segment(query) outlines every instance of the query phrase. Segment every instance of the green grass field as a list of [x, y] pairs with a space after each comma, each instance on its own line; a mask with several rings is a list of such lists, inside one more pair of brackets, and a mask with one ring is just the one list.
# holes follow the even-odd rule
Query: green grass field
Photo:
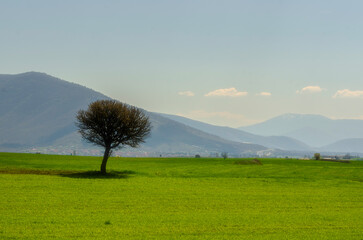
[[135, 158], [110, 158], [107, 169], [114, 172], [106, 178], [91, 172], [99, 169], [101, 158], [90, 157], [0, 153], [0, 239], [330, 239], [363, 239], [363, 162], [355, 161], [347, 163], [278, 159], [261, 159], [262, 165], [240, 162], [240, 159]]

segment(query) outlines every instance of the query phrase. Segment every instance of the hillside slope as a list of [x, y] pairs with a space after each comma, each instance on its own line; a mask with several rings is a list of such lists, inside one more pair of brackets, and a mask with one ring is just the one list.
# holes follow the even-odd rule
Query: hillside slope
[[208, 133], [216, 135], [222, 138], [237, 142], [248, 143], [252, 143], [261, 145], [265, 146], [269, 148], [275, 148], [285, 150], [292, 150], [305, 151], [310, 150], [310, 147], [302, 142], [289, 137], [281, 136], [261, 136], [249, 133], [245, 131], [239, 130], [234, 128], [217, 126], [209, 124], [179, 116], [166, 114], [161, 115], [173, 120]]
[[42, 73], [30, 72], [26, 73], [13, 75], [0, 75], [0, 131], [1, 135], [0, 140], [0, 144], [10, 144], [16, 146], [51, 145], [55, 141], [75, 131], [76, 129], [74, 124], [76, 112], [81, 108], [86, 108], [89, 103], [98, 99], [109, 99], [106, 96], [85, 87], [58, 79]]
[[[70, 83], [43, 73], [30, 72], [16, 75], [0, 75], [0, 150], [6, 150], [27, 149], [43, 147], [64, 149], [69, 152], [76, 150], [80, 152], [85, 149], [93, 149], [92, 145], [82, 142], [74, 123], [76, 114], [78, 110], [87, 108], [88, 104], [99, 99], [110, 99], [107, 96], [77, 84]], [[264, 147], [251, 144], [245, 144], [229, 141], [221, 138], [184, 125], [154, 113], [148, 112], [153, 127], [151, 136], [141, 148], [134, 151], [178, 153], [182, 152], [191, 154], [196, 153], [205, 153], [225, 151], [238, 155], [242, 153], [266, 149]]]
[[304, 114], [284, 114], [261, 123], [249, 126], [238, 128], [240, 129], [254, 134], [258, 134], [266, 136], [275, 135], [291, 137], [301, 141], [313, 147], [321, 147], [344, 139], [355, 138], [363, 138], [363, 120], [346, 119], [344, 120], [334, 120], [320, 115]]
[[328, 145], [321, 148], [322, 151], [335, 152], [357, 153], [363, 153], [363, 138], [353, 138], [349, 139], [346, 139], [338, 141]]

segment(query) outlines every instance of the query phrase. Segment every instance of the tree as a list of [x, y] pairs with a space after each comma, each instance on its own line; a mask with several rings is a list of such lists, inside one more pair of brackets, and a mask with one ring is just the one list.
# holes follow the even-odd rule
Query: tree
[[224, 159], [227, 159], [228, 157], [228, 153], [226, 152], [222, 152], [221, 155]]
[[314, 156], [315, 161], [316, 160], [320, 160], [321, 156], [320, 153], [315, 153]]
[[140, 143], [143, 143], [145, 138], [150, 134], [151, 126], [148, 118], [143, 111], [135, 107], [113, 100], [99, 100], [90, 104], [87, 110], [80, 110], [77, 114], [76, 118], [77, 118], [76, 124], [82, 137], [90, 143], [104, 147], [104, 154], [100, 170], [102, 174], [106, 174], [106, 167], [107, 161], [112, 152], [113, 149], [119, 149], [126, 145], [133, 147], [138, 147]]

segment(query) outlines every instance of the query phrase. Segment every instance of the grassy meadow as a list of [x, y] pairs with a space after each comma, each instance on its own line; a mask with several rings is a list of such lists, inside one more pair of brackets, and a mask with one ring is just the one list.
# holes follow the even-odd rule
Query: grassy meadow
[[353, 161], [349, 163], [287, 159], [260, 159], [262, 165], [246, 159], [178, 158], [110, 158], [107, 167], [111, 174], [106, 178], [94, 172], [100, 168], [101, 157], [62, 156], [30, 154], [0, 153], [0, 239], [251, 239], [363, 239], [363, 161]]

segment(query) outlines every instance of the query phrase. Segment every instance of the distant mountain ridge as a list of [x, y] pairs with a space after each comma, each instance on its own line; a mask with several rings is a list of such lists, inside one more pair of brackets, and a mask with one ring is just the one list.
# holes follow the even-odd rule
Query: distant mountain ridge
[[167, 114], [160, 114], [163, 116], [179, 122], [191, 127], [195, 128], [208, 133], [213, 134], [226, 139], [237, 142], [249, 143], [253, 143], [276, 149], [288, 150], [307, 151], [312, 149], [309, 146], [299, 141], [289, 137], [279, 136], [261, 136], [249, 133], [245, 131], [236, 129], [234, 128], [217, 126], [186, 118], [179, 116]]
[[357, 153], [363, 153], [363, 138], [349, 138], [351, 139], [346, 139], [340, 140], [331, 144], [325, 146], [320, 148], [321, 151], [334, 152], [338, 152]]
[[31, 72], [21, 74], [11, 75], [0, 74], [0, 131], [1, 135], [0, 140], [0, 144], [15, 144], [27, 146], [36, 145], [44, 145], [51, 144], [56, 140], [76, 130], [74, 125], [75, 117], [75, 113], [81, 108], [87, 107], [90, 102], [99, 99], [110, 99], [102, 94], [74, 83], [70, 83], [43, 73]]
[[278, 116], [261, 123], [239, 128], [237, 128], [254, 134], [258, 134], [266, 136], [270, 136], [275, 135], [291, 137], [301, 141], [313, 147], [318, 148], [346, 139], [355, 138], [363, 138], [363, 120], [355, 120], [351, 119], [341, 120], [334, 120], [320, 115], [304, 114], [290, 114], [292, 113]]
[[[86, 109], [89, 103], [99, 99], [110, 99], [109, 97], [88, 88], [53, 77], [44, 73], [30, 72], [16, 75], [0, 74], [0, 151], [12, 151], [18, 149], [53, 149], [57, 151], [62, 148], [66, 154], [74, 150], [90, 152], [97, 148], [82, 142], [74, 123], [77, 110]], [[267, 149], [262, 146], [254, 144], [244, 144], [223, 139], [219, 137], [184, 125], [154, 113], [147, 112], [153, 127], [151, 135], [139, 149], [124, 149], [124, 151], [144, 153], [143, 152], [163, 153], [206, 154], [225, 151], [238, 156], [242, 154], [251, 153]]]
[[[334, 120], [318, 115], [286, 114], [269, 120], [265, 122], [242, 128], [244, 130], [238, 130], [233, 128], [216, 126], [173, 115], [154, 113], [145, 111], [149, 116], [153, 126], [151, 137], [138, 149], [124, 148], [121, 153], [142, 156], [152, 153], [154, 157], [166, 153], [177, 156], [199, 154], [206, 156], [226, 151], [235, 156], [254, 156], [258, 154], [271, 154], [275, 153], [279, 156], [291, 153], [295, 156], [303, 156], [304, 152], [310, 154], [316, 151], [345, 152], [363, 152], [363, 120]], [[96, 154], [98, 148], [82, 141], [75, 126], [75, 116], [78, 110], [87, 108], [88, 104], [99, 99], [111, 99], [106, 96], [91, 89], [53, 77], [44, 73], [29, 72], [15, 75], [0, 74], [0, 151], [39, 151], [52, 151], [56, 153], [68, 154], [74, 150], [86, 154]]]

